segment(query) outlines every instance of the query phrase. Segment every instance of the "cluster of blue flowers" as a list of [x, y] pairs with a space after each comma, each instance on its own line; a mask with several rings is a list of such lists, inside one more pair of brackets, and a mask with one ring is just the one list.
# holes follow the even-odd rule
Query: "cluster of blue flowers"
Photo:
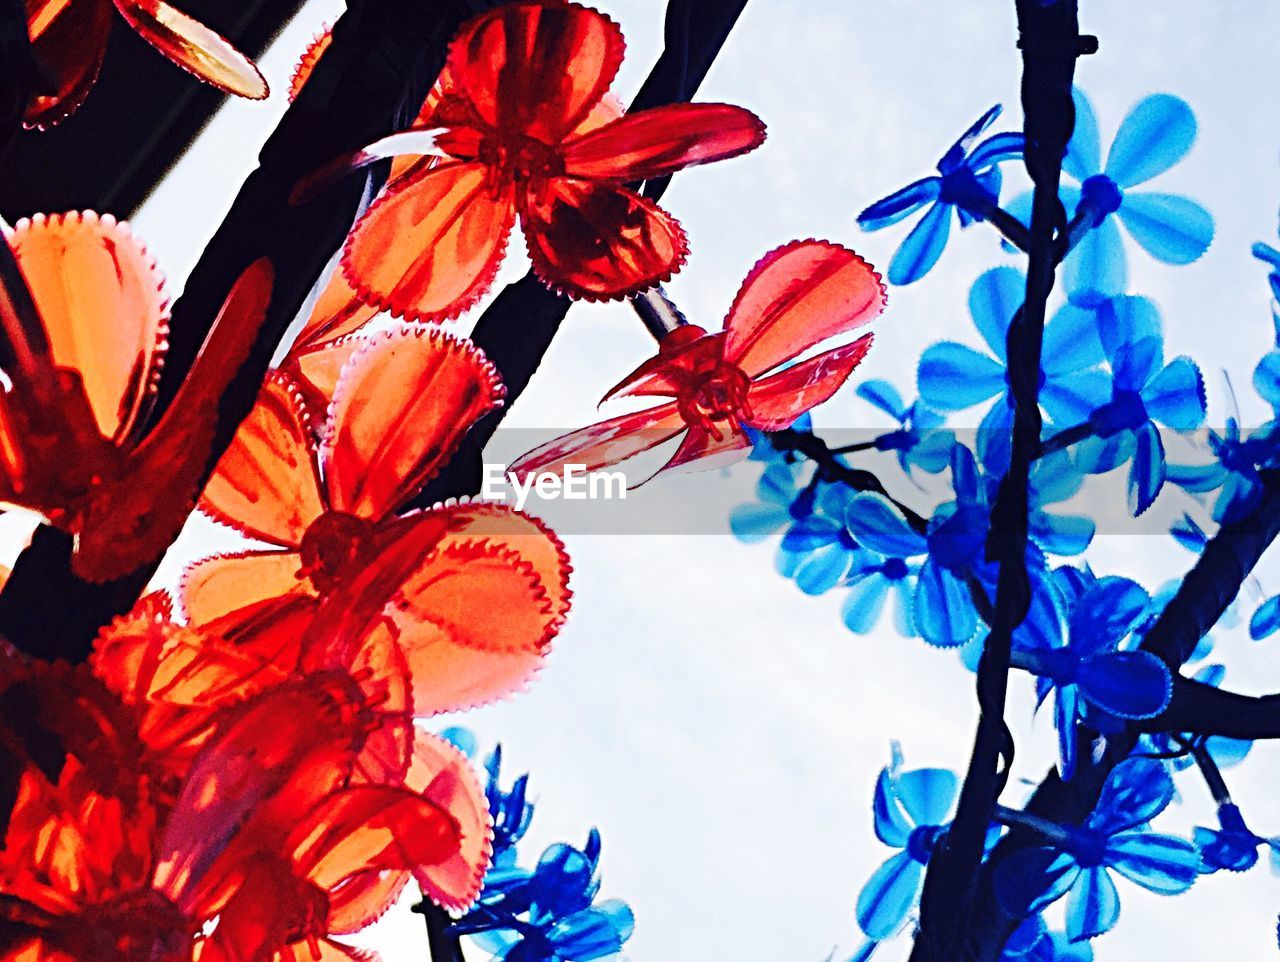
[[[1276, 347], [1257, 364], [1252, 384], [1273, 415], [1262, 427], [1247, 432], [1233, 416], [1222, 431], [1205, 429], [1206, 393], [1200, 370], [1189, 356], [1166, 357], [1162, 319], [1154, 302], [1129, 290], [1124, 235], [1159, 262], [1180, 266], [1199, 259], [1213, 239], [1213, 219], [1201, 205], [1182, 196], [1139, 189], [1184, 158], [1196, 138], [1196, 120], [1188, 104], [1166, 93], [1146, 97], [1126, 115], [1104, 157], [1092, 105], [1076, 91], [1077, 124], [1067, 154], [1060, 197], [1068, 219], [1061, 284], [1064, 297], [1045, 325], [1039, 393], [1044, 429], [1028, 488], [1030, 611], [1014, 634], [1011, 665], [1033, 675], [1038, 704], [1052, 707], [1062, 779], [1075, 776], [1084, 728], [1096, 734], [1095, 751], [1136, 720], [1158, 717], [1170, 703], [1174, 680], [1167, 665], [1140, 646], [1173, 594], [1170, 588], [1151, 593], [1129, 578], [1096, 576], [1082, 557], [1095, 535], [1095, 520], [1063, 508], [1094, 476], [1115, 472], [1123, 478], [1129, 515], [1139, 517], [1164, 495], [1190, 506], [1167, 529], [1179, 544], [1200, 553], [1214, 527], [1246, 516], [1263, 491], [1263, 470], [1280, 466], [1280, 305], [1274, 306]], [[863, 456], [888, 453], [933, 507], [912, 509], [879, 492], [856, 490], [833, 471], [759, 435], [752, 457], [763, 465], [755, 502], [735, 508], [729, 521], [737, 537], [750, 543], [779, 535], [776, 569], [807, 594], [843, 592], [843, 621], [857, 635], [876, 630], [888, 610], [899, 634], [958, 651], [965, 666], [978, 666], [998, 574], [986, 551], [997, 488], [1009, 464], [1012, 409], [1006, 340], [1027, 286], [1021, 271], [1002, 265], [979, 276], [969, 291], [969, 314], [984, 349], [949, 340], [933, 344], [918, 359], [916, 401], [880, 379], [860, 384], [856, 394], [893, 423], [883, 434], [829, 454], [837, 467], [866, 468]], [[1025, 920], [1005, 949], [1006, 960], [1081, 962], [1093, 958], [1087, 941], [1113, 928], [1120, 912], [1115, 874], [1163, 895], [1185, 891], [1200, 874], [1250, 869], [1265, 850], [1280, 870], [1280, 840], [1254, 835], [1231, 800], [1218, 797], [1218, 823], [1184, 839], [1153, 831], [1149, 825], [1177, 796], [1171, 775], [1197, 764], [1227, 769], [1248, 754], [1250, 742], [1174, 734], [1142, 735], [1132, 756], [1114, 768], [1092, 815], [1080, 826], [1033, 825], [1014, 811], [1004, 823], [1042, 832], [1042, 842], [1001, 861], [993, 875], [998, 895]], [[887, 275], [893, 284], [911, 284], [929, 273], [947, 247], [953, 211], [962, 227], [983, 220], [998, 226], [1008, 246], [1025, 244], [1030, 194], [1001, 203], [1001, 164], [1022, 157], [1022, 137], [1000, 133], [976, 143], [1001, 112], [996, 106], [969, 128], [937, 165], [938, 172], [875, 202], [858, 217], [862, 227], [874, 231], [924, 211], [894, 255]], [[945, 834], [959, 784], [952, 773], [935, 769], [904, 771], [896, 748], [893, 762], [880, 774], [873, 803], [876, 836], [897, 852], [870, 876], [857, 901], [857, 920], [868, 941], [852, 958], [860, 960], [911, 923], [930, 856]], [[1213, 637], [1204, 636], [1187, 669], [1200, 684], [1219, 686], [1226, 669], [1212, 657]], [[1261, 601], [1248, 624], [1258, 641], [1280, 632], [1279, 595]], [[1280, 250], [1259, 243], [1253, 254], [1269, 266], [1271, 291], [1280, 302]], [[1065, 896], [1065, 930], [1050, 933], [1039, 913]], [[954, 420], [963, 412], [981, 422], [976, 433], [961, 431]], [[812, 432], [807, 417], [793, 430]]]
[[[494, 829], [493, 858], [479, 898], [469, 911], [450, 926], [451, 934], [468, 937], [470, 942], [503, 962], [585, 962], [617, 956], [634, 931], [634, 917], [627, 903], [614, 899], [598, 901], [601, 836], [593, 827], [581, 849], [561, 842], [547, 847], [532, 868], [521, 864], [517, 849], [532, 820], [534, 807], [527, 797], [528, 775], [521, 775], [505, 790], [501, 785], [502, 746], [496, 746], [484, 762], [487, 775], [486, 795]], [[476, 737], [466, 729], [452, 728], [441, 733], [470, 757], [476, 752]]]

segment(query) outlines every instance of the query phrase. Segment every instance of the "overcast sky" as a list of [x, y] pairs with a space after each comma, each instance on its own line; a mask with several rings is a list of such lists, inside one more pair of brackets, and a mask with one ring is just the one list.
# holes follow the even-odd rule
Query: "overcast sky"
[[[580, 843], [593, 823], [603, 831], [604, 894], [629, 900], [639, 919], [629, 958], [665, 962], [811, 962], [848, 953], [861, 941], [852, 913], [857, 891], [888, 853], [871, 834], [872, 784], [894, 738], [902, 741], [908, 764], [964, 768], [975, 718], [971, 679], [952, 656], [884, 630], [869, 638], [850, 635], [839, 622], [839, 594], [810, 599], [772, 572], [773, 544], [744, 546], [726, 535], [566, 536], [575, 566], [576, 607], [544, 671], [527, 694], [463, 718], [487, 744], [501, 739], [511, 772], [530, 771], [538, 808], [525, 856], [560, 838]], [[883, 268], [904, 231], [860, 235], [852, 222], [862, 206], [929, 170], [950, 141], [991, 103], [1006, 104], [1005, 130], [1019, 127], [1019, 69], [1011, 2], [937, 0], [752, 0], [701, 92], [701, 99], [743, 104], [767, 121], [770, 140], [752, 156], [678, 175], [663, 202], [689, 229], [694, 255], [668, 289], [695, 322], [716, 328], [745, 272], [767, 250], [793, 238], [826, 237], [854, 247]], [[1190, 194], [1214, 212], [1218, 233], [1210, 252], [1191, 268], [1167, 268], [1130, 248], [1132, 288], [1156, 298], [1164, 311], [1169, 354], [1191, 352], [1204, 366], [1214, 424], [1224, 417], [1221, 369], [1230, 370], [1248, 416], [1263, 410], [1247, 387], [1253, 363], [1271, 339], [1265, 272], [1247, 253], [1252, 240], [1273, 240], [1276, 231], [1280, 6], [1261, 0], [1218, 5], [1188, 0], [1083, 1], [1082, 29], [1100, 36], [1100, 53], [1082, 62], [1077, 77], [1097, 106], [1104, 145], [1131, 104], [1150, 91], [1170, 91], [1189, 100], [1201, 120], [1200, 139], [1187, 160], [1157, 182], [1159, 189]], [[138, 218], [138, 228], [178, 288], [282, 108], [289, 72], [308, 38], [339, 10], [335, 0], [312, 0], [262, 62], [275, 93], [269, 104], [230, 104]], [[1098, 959], [1273, 959], [1280, 885], [1260, 868], [1245, 876], [1208, 877], [1176, 902], [1120, 882], [1123, 916], [1117, 931], [1096, 943]], [[574, 308], [541, 373], [510, 416], [512, 425], [568, 429], [590, 422], [602, 392], [652, 351], [652, 343], [626, 306], [586, 305]], [[888, 377], [910, 395], [921, 347], [944, 336], [977, 343], [964, 305], [968, 286], [989, 265], [1013, 262], [981, 225], [954, 239], [940, 265], [922, 284], [894, 290], [860, 377]], [[1193, 560], [1164, 537], [1101, 537], [1089, 557], [1099, 571], [1133, 574], [1153, 588]], [[601, 4], [625, 29], [629, 53], [616, 89], [627, 100], [660, 50], [662, 4], [654, 0], [611, 0]], [[1277, 752], [1264, 745], [1229, 780], [1255, 831], [1280, 834]], [[1279, 639], [1256, 646], [1239, 630], [1224, 634], [1229, 684], [1251, 692], [1280, 687]], [[1031, 726], [1029, 684], [1017, 678], [1010, 712], [1021, 741], [1015, 777], [1038, 778], [1051, 760], [1048, 718]], [[398, 914], [382, 924], [373, 942], [389, 962], [426, 957], [417, 917]], [[819, 424], [846, 427], [874, 425], [870, 410], [847, 389], [820, 412]], [[1179, 831], [1210, 816], [1203, 788], [1193, 777], [1179, 782], [1186, 804], [1164, 823]], [[232, 544], [227, 532], [196, 522], [180, 544], [186, 560]], [[1280, 563], [1271, 557], [1258, 572], [1268, 594], [1280, 590]], [[906, 958], [906, 940], [881, 950], [885, 960]], [[525, 265], [512, 256], [499, 281], [519, 277]], [[23, 539], [7, 521], [9, 556]], [[171, 582], [180, 557], [160, 575]]]

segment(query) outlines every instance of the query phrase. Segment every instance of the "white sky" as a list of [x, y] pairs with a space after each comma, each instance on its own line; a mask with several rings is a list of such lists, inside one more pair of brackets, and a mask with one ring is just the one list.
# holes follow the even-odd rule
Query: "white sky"
[[[551, 840], [581, 841], [593, 823], [604, 832], [604, 895], [628, 899], [639, 922], [627, 955], [636, 960], [818, 961], [860, 943], [852, 908], [861, 884], [888, 853], [871, 834], [869, 798], [892, 737], [902, 740], [908, 765], [965, 766], [975, 717], [970, 678], [953, 657], [885, 629], [871, 638], [850, 635], [839, 622], [839, 594], [810, 599], [772, 572], [773, 545], [743, 546], [727, 536], [569, 536], [577, 607], [532, 690], [502, 705], [454, 719], [475, 729], [485, 745], [502, 740], [510, 774], [530, 770], [538, 811], [524, 853], [531, 859]], [[663, 200], [692, 236], [693, 257], [668, 290], [696, 323], [717, 327], [745, 271], [767, 250], [792, 238], [823, 237], [846, 243], [885, 268], [904, 230], [861, 236], [852, 219], [866, 203], [927, 172], [950, 141], [992, 102], [1006, 104], [1006, 130], [1020, 125], [1012, 3], [935, 0], [752, 0], [699, 98], [743, 104], [769, 124], [769, 142], [752, 156], [679, 175]], [[1081, 27], [1100, 36], [1101, 51], [1081, 64], [1078, 77], [1098, 109], [1104, 145], [1132, 102], [1159, 89], [1186, 97], [1201, 119], [1201, 137], [1189, 158], [1153, 186], [1194, 196], [1214, 212], [1219, 233], [1208, 255], [1190, 268], [1165, 268], [1129, 247], [1133, 290], [1155, 297], [1164, 312], [1169, 354], [1191, 352], [1205, 367], [1213, 424], [1225, 416], [1219, 368], [1229, 369], [1249, 415], [1263, 410], [1248, 388], [1252, 365], [1271, 340], [1265, 271], [1247, 255], [1250, 242], [1275, 236], [1280, 138], [1274, 103], [1280, 6], [1260, 0], [1217, 5], [1187, 0], [1084, 1]], [[276, 94], [268, 104], [229, 104], [136, 222], [177, 289], [282, 109], [288, 76], [308, 37], [339, 12], [337, 0], [313, 0], [262, 61]], [[1124, 917], [1116, 931], [1095, 944], [1098, 959], [1273, 959], [1280, 886], [1261, 867], [1246, 876], [1208, 877], [1175, 903], [1120, 882]], [[567, 428], [592, 421], [600, 394], [652, 351], [652, 343], [625, 306], [576, 306], [534, 384], [515, 408], [510, 424]], [[888, 377], [910, 395], [919, 350], [942, 336], [977, 343], [964, 305], [968, 286], [985, 267], [1010, 260], [981, 225], [954, 240], [938, 268], [922, 284], [894, 291], [861, 377]], [[1099, 570], [1136, 575], [1153, 587], [1192, 561], [1166, 537], [1102, 537], [1089, 556]], [[625, 100], [637, 88], [660, 48], [662, 4], [655, 0], [610, 0], [599, 4], [623, 25], [630, 53], [616, 88]], [[1228, 779], [1256, 832], [1280, 833], [1274, 748], [1264, 745]], [[1240, 630], [1227, 636], [1228, 683], [1252, 692], [1280, 687], [1279, 640], [1254, 645]], [[395, 914], [381, 925], [373, 943], [389, 962], [427, 957], [418, 917]], [[196, 522], [161, 576], [171, 580], [184, 561], [234, 543], [227, 533]], [[1016, 776], [1038, 777], [1051, 759], [1047, 718], [1022, 743]], [[819, 414], [820, 425], [872, 425], [870, 410], [847, 389]], [[1203, 789], [1191, 776], [1178, 783], [1188, 804], [1163, 823], [1176, 832], [1209, 817]], [[1016, 677], [1011, 718], [1020, 737], [1030, 731], [1028, 682]], [[1259, 571], [1264, 588], [1280, 591], [1280, 564], [1270, 558]], [[0, 530], [11, 557], [24, 538], [8, 519]], [[880, 950], [884, 960], [906, 958], [906, 940]], [[500, 280], [515, 279], [525, 266], [511, 257]]]

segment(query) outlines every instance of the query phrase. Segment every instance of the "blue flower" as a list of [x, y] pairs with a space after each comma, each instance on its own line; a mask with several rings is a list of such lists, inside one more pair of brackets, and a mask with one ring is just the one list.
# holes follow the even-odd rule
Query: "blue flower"
[[757, 502], [739, 505], [732, 509], [729, 520], [730, 528], [735, 537], [748, 544], [759, 542], [812, 512], [812, 504], [799, 499], [803, 489], [799, 482], [803, 468], [798, 464], [776, 461], [767, 465], [756, 485]]
[[854, 493], [847, 486], [837, 483], [822, 483], [807, 490], [815, 492], [811, 508], [791, 525], [782, 537], [776, 567], [784, 576], [792, 578], [803, 592], [810, 595], [822, 594], [844, 581], [860, 558], [860, 548], [846, 527], [844, 519], [847, 505]]
[[1078, 445], [1077, 456], [1081, 468], [1093, 474], [1109, 471], [1132, 458], [1128, 484], [1129, 510], [1137, 517], [1153, 503], [1166, 479], [1167, 469], [1158, 424], [1184, 432], [1201, 426], [1206, 412], [1205, 391], [1200, 371], [1190, 357], [1180, 356], [1165, 364], [1163, 358], [1163, 334], [1156, 304], [1145, 298], [1127, 295], [1107, 299], [1097, 306], [1097, 327], [1112, 374], [1111, 399], [1092, 411], [1087, 418], [1096, 436]]
[[888, 280], [895, 285], [910, 284], [926, 275], [939, 258], [949, 238], [952, 209], [956, 211], [962, 227], [985, 217], [983, 211], [995, 207], [1000, 192], [1001, 176], [998, 163], [1022, 157], [1024, 139], [1021, 133], [998, 133], [974, 147], [974, 142], [1000, 115], [1001, 107], [996, 105], [983, 114], [940, 159], [937, 165], [938, 175], [923, 178], [872, 204], [858, 216], [858, 223], [864, 230], [877, 230], [898, 222], [929, 204], [923, 217], [898, 248], [888, 268]]
[[1098, 579], [1067, 605], [1070, 613], [1062, 634], [1050, 639], [1049, 649], [1018, 648], [1014, 655], [1014, 663], [1037, 674], [1037, 696], [1042, 703], [1052, 692], [1059, 750], [1059, 768], [1064, 781], [1073, 778], [1076, 764], [1076, 724], [1085, 718], [1085, 704], [1120, 719], [1150, 718], [1166, 708], [1173, 686], [1167, 665], [1148, 652], [1119, 650], [1120, 643], [1147, 615], [1150, 600], [1145, 590], [1127, 578], [1111, 577]]
[[[1012, 423], [1007, 365], [1006, 342], [1009, 326], [1024, 300], [1026, 282], [1022, 273], [1014, 268], [1002, 267], [987, 271], [976, 280], [969, 293], [969, 308], [974, 323], [991, 354], [982, 353], [960, 343], [945, 341], [932, 345], [920, 357], [917, 376], [921, 400], [938, 411], [958, 411], [996, 399], [996, 403], [985, 416], [979, 429], [979, 451], [983, 464], [1000, 473], [1008, 463], [1009, 430]], [[1109, 378], [1100, 366], [1104, 356], [1093, 313], [1069, 304], [1057, 311], [1045, 327], [1041, 366], [1039, 402], [1050, 422], [1060, 427], [1073, 426], [1083, 421], [1109, 397]]]
[[1253, 245], [1252, 250], [1253, 256], [1267, 264], [1272, 268], [1268, 278], [1273, 296], [1280, 301], [1280, 251], [1267, 244], [1259, 242]]
[[958, 791], [958, 778], [948, 770], [931, 768], [901, 772], [901, 753], [895, 745], [891, 764], [882, 770], [878, 779], [873, 800], [875, 833], [882, 843], [899, 850], [877, 869], [859, 893], [856, 910], [857, 920], [864, 933], [873, 940], [883, 940], [897, 933], [919, 900], [925, 867], [934, 848], [944, 836]]
[[894, 621], [899, 634], [911, 637], [915, 632], [912, 616], [912, 602], [920, 565], [900, 557], [882, 555], [865, 549], [859, 553], [844, 580], [850, 588], [842, 607], [842, 614], [845, 625], [854, 633], [867, 634], [874, 628], [880, 617], [887, 599], [892, 595], [894, 599]]
[[1269, 839], [1258, 836], [1248, 829], [1237, 806], [1228, 802], [1218, 806], [1219, 828], [1195, 827], [1193, 839], [1200, 852], [1202, 861], [1201, 872], [1206, 875], [1221, 870], [1241, 872], [1251, 869], [1258, 862], [1258, 849], [1265, 845], [1270, 849], [1272, 872], [1280, 872], [1280, 839]]
[[[1124, 226], [1132, 238], [1155, 259], [1172, 264], [1187, 264], [1199, 258], [1212, 242], [1214, 227], [1212, 216], [1198, 203], [1179, 195], [1132, 190], [1171, 168], [1187, 154], [1195, 139], [1197, 127], [1194, 113], [1186, 102], [1167, 93], [1148, 96], [1135, 105], [1121, 123], [1102, 166], [1099, 132], [1092, 105], [1078, 88], [1073, 93], [1076, 111], [1075, 127], [1063, 165], [1064, 173], [1078, 181], [1080, 186], [1065, 185], [1059, 192], [1064, 206], [1090, 228], [1064, 263], [1064, 285], [1075, 302], [1086, 306], [1125, 292], [1127, 284], [1127, 264], [1117, 221]], [[1010, 203], [1009, 211], [1025, 222], [1030, 212], [1031, 195], [1026, 193]]]
[[1116, 766], [1107, 780], [1094, 811], [1079, 828], [1065, 828], [1049, 844], [1016, 851], [997, 866], [994, 878], [995, 891], [1007, 911], [1015, 915], [1038, 911], [1067, 894], [1066, 933], [1072, 943], [1108, 932], [1118, 921], [1121, 903], [1110, 873], [1117, 872], [1149, 890], [1163, 895], [1185, 892], [1199, 875], [1199, 853], [1189, 840], [1150, 831], [1146, 825], [1169, 805], [1174, 792], [1172, 780], [1163, 766], [1151, 759], [1131, 758]]
[[1213, 519], [1221, 524], [1241, 519], [1252, 510], [1262, 492], [1262, 479], [1258, 469], [1275, 466], [1280, 430], [1280, 421], [1273, 421], [1243, 436], [1238, 421], [1232, 417], [1227, 419], [1223, 432], [1208, 430], [1208, 449], [1215, 459], [1211, 462], [1191, 465], [1167, 465], [1167, 479], [1190, 493], [1207, 494], [1218, 491], [1212, 511]]
[[870, 380], [858, 386], [856, 393], [899, 423], [899, 430], [881, 435], [875, 439], [874, 449], [895, 452], [902, 470], [909, 474], [917, 467], [928, 473], [935, 474], [945, 469], [949, 463], [951, 447], [955, 444], [954, 433], [944, 429], [945, 417], [929, 408], [921, 400], [906, 406], [898, 392], [889, 382], [882, 380]]

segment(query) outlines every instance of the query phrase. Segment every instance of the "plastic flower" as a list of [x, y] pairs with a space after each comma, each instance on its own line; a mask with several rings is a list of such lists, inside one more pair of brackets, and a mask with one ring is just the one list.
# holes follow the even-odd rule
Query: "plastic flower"
[[842, 606], [842, 618], [847, 628], [857, 634], [869, 634], [877, 623], [889, 597], [894, 598], [894, 624], [900, 635], [909, 636], [916, 634], [912, 614], [912, 606], [920, 565], [901, 558], [882, 555], [864, 548], [855, 557], [843, 581], [850, 587]]
[[906, 405], [895, 387], [887, 381], [877, 379], [864, 382], [857, 387], [856, 394], [898, 422], [900, 429], [875, 438], [874, 450], [894, 452], [903, 471], [910, 474], [915, 467], [932, 474], [940, 473], [949, 464], [951, 447], [956, 443], [954, 433], [943, 428], [946, 418], [919, 401]]
[[[1012, 423], [1006, 343], [1009, 328], [1025, 297], [1025, 276], [1015, 268], [1003, 267], [987, 271], [973, 283], [968, 297], [972, 319], [991, 354], [984, 354], [958, 342], [946, 341], [931, 345], [920, 357], [917, 376], [921, 400], [936, 411], [958, 411], [996, 399], [979, 427], [979, 453], [984, 464], [1001, 473], [1008, 461], [1009, 432]], [[1041, 359], [1040, 405], [1052, 424], [1064, 428], [1082, 422], [1107, 396], [1107, 375], [1099, 368], [1104, 356], [1091, 312], [1067, 304], [1046, 323]]]
[[1258, 861], [1260, 847], [1265, 846], [1269, 849], [1272, 874], [1280, 874], [1280, 838], [1264, 838], [1256, 835], [1248, 829], [1237, 806], [1231, 803], [1218, 805], [1219, 828], [1215, 829], [1198, 826], [1194, 829], [1193, 839], [1200, 852], [1202, 862], [1201, 872], [1206, 875], [1221, 870], [1241, 872], [1251, 869]]
[[623, 59], [623, 37], [617, 25], [597, 11], [569, 3], [520, 2], [505, 4], [466, 23], [450, 47], [446, 67], [455, 89], [451, 101], [441, 103], [430, 122], [437, 130], [432, 148], [447, 159], [400, 178], [358, 222], [343, 253], [343, 272], [364, 301], [399, 316], [437, 320], [455, 316], [475, 302], [493, 282], [511, 229], [518, 216], [535, 272], [549, 287], [588, 300], [618, 298], [647, 288], [673, 275], [688, 253], [684, 233], [673, 218], [625, 185], [747, 152], [764, 142], [764, 126], [748, 110], [721, 104], [679, 104], [643, 111], [587, 131], [583, 124], [602, 101]]
[[1058, 735], [1060, 773], [1065, 781], [1073, 778], [1076, 762], [1076, 723], [1084, 717], [1085, 704], [1122, 719], [1149, 718], [1166, 708], [1173, 688], [1168, 668], [1157, 657], [1147, 652], [1118, 650], [1121, 642], [1147, 615], [1150, 599], [1140, 585], [1120, 577], [1099, 578], [1070, 603], [1065, 629], [1047, 650], [1028, 650], [1024, 645], [1015, 656], [1015, 662], [1037, 674], [1037, 695], [1042, 702], [1051, 692], [1054, 698], [1054, 720]]
[[557, 538], [540, 523], [498, 504], [456, 504], [403, 515], [395, 514], [446, 462], [472, 423], [497, 404], [503, 394], [494, 369], [475, 347], [437, 330], [401, 328], [362, 342], [345, 362], [320, 446], [312, 431], [308, 405], [283, 374], [272, 374], [205, 489], [201, 507], [217, 519], [275, 548], [206, 559], [188, 568], [182, 586], [182, 603], [194, 625], [248, 623], [257, 634], [273, 632], [288, 638], [295, 618], [307, 616], [339, 589], [363, 578], [374, 580], [383, 606], [395, 599], [391, 612], [414, 677], [414, 709], [419, 715], [478, 704], [518, 688], [538, 668], [568, 609], [568, 561]]
[[1183, 355], [1164, 364], [1160, 318], [1155, 304], [1146, 298], [1125, 295], [1107, 300], [1097, 308], [1098, 327], [1112, 375], [1112, 398], [1087, 416], [1097, 440], [1087, 440], [1078, 447], [1078, 464], [1090, 472], [1105, 472], [1132, 458], [1128, 482], [1129, 509], [1136, 517], [1151, 506], [1163, 486], [1167, 471], [1159, 424], [1177, 431], [1188, 431], [1202, 425], [1206, 412], [1205, 391], [1200, 371], [1192, 359]]
[[920, 769], [901, 772], [901, 754], [895, 744], [891, 764], [883, 768], [877, 781], [873, 802], [875, 833], [882, 843], [899, 850], [877, 869], [859, 893], [856, 911], [858, 923], [864, 933], [873, 940], [885, 940], [899, 930], [920, 899], [925, 867], [934, 849], [944, 837], [959, 788], [956, 774], [944, 769]]
[[148, 425], [166, 342], [168, 314], [162, 279], [152, 260], [124, 224], [89, 212], [25, 219], [4, 234], [30, 287], [36, 317], [20, 317], [0, 307], [0, 327], [11, 349], [5, 365], [6, 390], [0, 391], [0, 503], [32, 510], [75, 538], [72, 568], [89, 581], [106, 581], [126, 574], [155, 559], [171, 543], [192, 510], [209, 459], [221, 397], [252, 346], [270, 300], [275, 271], [265, 257], [251, 264], [236, 281], [185, 379], [161, 419]]
[[1116, 766], [1108, 778], [1093, 812], [1079, 828], [1063, 828], [1064, 839], [1015, 852], [997, 866], [994, 878], [995, 891], [1009, 913], [1016, 915], [1038, 911], [1067, 894], [1066, 933], [1071, 942], [1093, 938], [1110, 930], [1119, 919], [1120, 900], [1110, 873], [1116, 872], [1155, 893], [1170, 895], [1188, 890], [1199, 874], [1199, 856], [1194, 845], [1187, 840], [1150, 831], [1146, 824], [1162, 812], [1173, 798], [1173, 782], [1163, 766], [1151, 759], [1131, 758]]
[[31, 99], [24, 115], [24, 125], [42, 129], [59, 123], [82, 104], [96, 80], [104, 59], [113, 22], [112, 6], [139, 35], [179, 67], [223, 91], [254, 100], [268, 96], [268, 85], [255, 65], [219, 34], [161, 0], [29, 0], [26, 5], [28, 29], [34, 52], [49, 76], [49, 87]]
[[767, 464], [756, 485], [757, 501], [736, 506], [731, 511], [729, 521], [731, 532], [740, 540], [748, 544], [760, 541], [808, 515], [813, 509], [814, 493], [810, 485], [800, 486], [797, 482], [802, 470], [800, 465], [777, 460]]
[[844, 484], [822, 484], [812, 490], [815, 495], [808, 511], [803, 512], [808, 500], [798, 497], [792, 507], [798, 516], [783, 535], [779, 548], [779, 571], [792, 579], [803, 592], [810, 595], [822, 594], [841, 583], [859, 561], [862, 552], [844, 524], [844, 513], [853, 492]]
[[835, 393], [870, 349], [871, 334], [770, 373], [822, 341], [865, 325], [882, 312], [886, 296], [878, 274], [854, 252], [822, 240], [795, 241], [769, 253], [754, 267], [739, 290], [720, 333], [709, 334], [696, 325], [681, 326], [662, 340], [658, 355], [638, 367], [605, 397], [656, 396], [674, 399], [655, 407], [616, 417], [553, 440], [521, 456], [510, 469], [523, 475], [538, 471], [554, 471], [570, 463], [593, 470], [612, 465], [680, 436], [680, 446], [661, 471], [712, 458], [720, 465], [745, 456], [752, 443], [745, 429], [780, 430]]
[[[1197, 260], [1210, 245], [1214, 231], [1213, 218], [1202, 206], [1180, 195], [1132, 190], [1173, 167], [1190, 150], [1198, 130], [1194, 114], [1185, 101], [1168, 94], [1149, 95], [1133, 107], [1122, 122], [1102, 165], [1098, 123], [1088, 98], [1077, 88], [1073, 92], [1076, 114], [1075, 127], [1063, 165], [1064, 172], [1079, 182], [1079, 187], [1065, 186], [1059, 191], [1065, 208], [1077, 217], [1084, 216], [1090, 228], [1064, 263], [1064, 285], [1076, 302], [1087, 305], [1124, 293], [1127, 283], [1127, 266], [1117, 221], [1144, 250], [1162, 262], [1181, 265]], [[1025, 218], [1030, 212], [1031, 195], [1026, 193], [1011, 203], [1009, 208]]]
[[1000, 115], [1002, 108], [996, 105], [987, 110], [948, 150], [937, 164], [938, 175], [923, 178], [870, 205], [857, 218], [859, 226], [866, 230], [877, 230], [896, 223], [929, 204], [928, 210], [899, 247], [890, 264], [887, 279], [896, 286], [910, 284], [926, 275], [937, 262], [948, 240], [953, 208], [963, 228], [984, 217], [984, 210], [995, 206], [1000, 192], [1001, 176], [998, 163], [1022, 157], [1024, 141], [1022, 133], [1003, 133], [992, 136], [975, 147], [974, 142]]

